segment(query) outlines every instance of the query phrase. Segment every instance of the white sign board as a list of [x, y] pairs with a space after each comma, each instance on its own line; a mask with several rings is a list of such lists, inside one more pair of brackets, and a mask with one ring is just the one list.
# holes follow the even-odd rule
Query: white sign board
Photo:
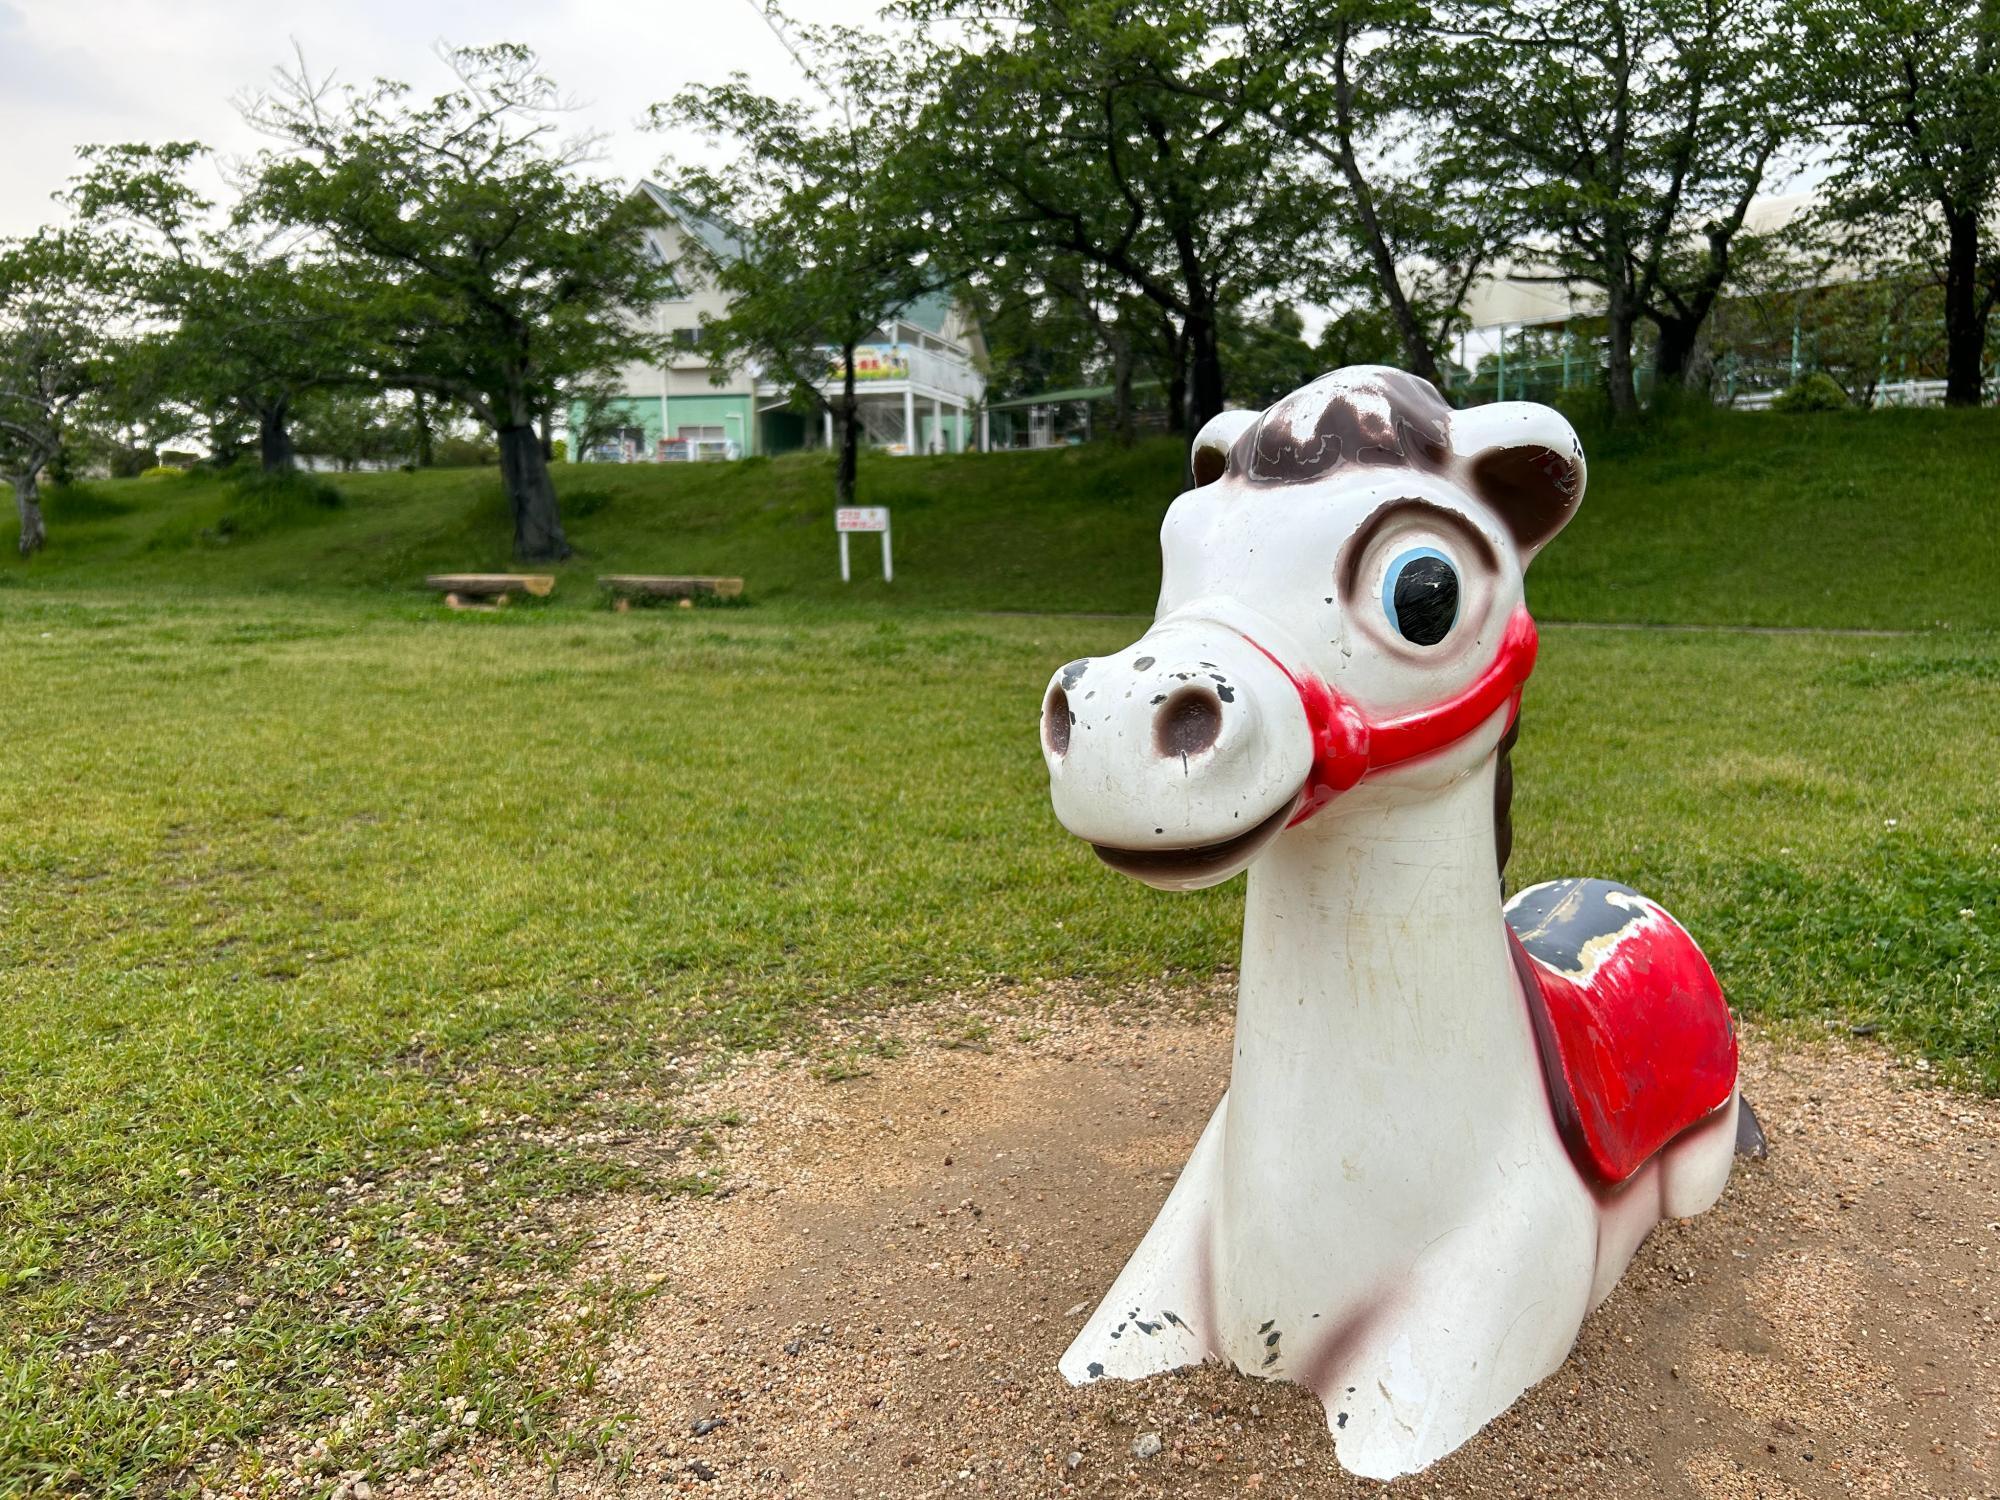
[[837, 507], [836, 514], [841, 578], [843, 582], [851, 581], [849, 541], [849, 534], [875, 532], [881, 535], [883, 579], [892, 582], [893, 576], [891, 545], [890, 513], [888, 507]]

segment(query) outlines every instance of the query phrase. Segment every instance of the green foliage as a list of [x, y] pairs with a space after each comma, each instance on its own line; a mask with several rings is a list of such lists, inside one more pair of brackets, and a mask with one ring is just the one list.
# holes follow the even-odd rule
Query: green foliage
[[1428, 6], [1404, 0], [1227, 0], [1221, 42], [1226, 60], [1211, 83], [1277, 129], [1296, 148], [1268, 168], [1321, 181], [1323, 232], [1297, 269], [1299, 291], [1306, 299], [1336, 309], [1336, 322], [1355, 321], [1342, 333], [1377, 347], [1369, 361], [1398, 365], [1443, 385], [1445, 358], [1471, 285], [1500, 255], [1517, 248], [1522, 232], [1510, 195], [1494, 191], [1488, 163], [1422, 148], [1436, 141], [1451, 101], [1437, 97], [1428, 69], [1439, 49], [1466, 45]]
[[1631, 367], [1634, 330], [1643, 316], [1657, 327], [1660, 377], [1679, 380], [1746, 241], [1745, 217], [1781, 144], [1796, 128], [1796, 57], [1786, 6], [1778, 0], [1709, 4], [1696, 0], [1616, 0], [1578, 7], [1563, 0], [1444, 0], [1436, 18], [1445, 34], [1478, 35], [1479, 45], [1441, 43], [1427, 66], [1428, 92], [1449, 125], [1430, 140], [1430, 159], [1450, 176], [1478, 180], [1503, 201], [1554, 272], [1599, 289], [1605, 298], [1610, 400], [1622, 412], [1637, 406]]
[[1771, 410], [1790, 413], [1835, 411], [1848, 408], [1851, 403], [1846, 393], [1832, 377], [1824, 373], [1816, 372], [1807, 376], [1784, 391], [1771, 404]]
[[398, 82], [339, 88], [299, 70], [253, 104], [250, 118], [283, 146], [261, 154], [243, 215], [315, 237], [324, 270], [340, 279], [366, 338], [356, 355], [377, 385], [432, 394], [477, 416], [510, 453], [503, 470], [515, 521], [514, 551], [524, 558], [562, 557], [568, 548], [534, 424], [562, 405], [572, 386], [622, 362], [663, 358], [663, 343], [628, 312], [652, 306], [671, 290], [672, 274], [648, 249], [649, 203], [586, 171], [594, 143], [553, 136], [563, 97], [526, 47], [502, 45], [448, 51], [459, 86], [421, 104]]
[[475, 434], [453, 433], [435, 439], [433, 465], [439, 468], [492, 468], [498, 461], [498, 447], [489, 436]]
[[1839, 249], [1877, 259], [1885, 246], [1903, 254], [1943, 285], [1949, 402], [1974, 405], [1980, 402], [1990, 314], [2000, 295], [2000, 240], [1993, 227], [2000, 208], [2000, 9], [1987, 0], [1815, 0], [1806, 7], [1808, 45], [1802, 52], [1816, 110], [1838, 139], [1840, 167], [1829, 184], [1823, 219]]
[[1229, 375], [1233, 402], [1254, 410], [1265, 408], [1334, 366], [1324, 365], [1318, 352], [1303, 339], [1304, 321], [1291, 305], [1280, 302], [1264, 317], [1236, 313], [1223, 319], [1222, 354]]
[[[717, 363], [752, 361], [790, 386], [796, 406], [833, 413], [841, 428], [841, 462], [835, 478], [835, 504], [851, 504], [859, 433], [852, 351], [924, 292], [946, 284], [937, 264], [925, 265], [928, 242], [905, 155], [914, 135], [908, 84], [896, 55], [847, 28], [801, 29], [790, 45], [824, 100], [810, 106], [759, 94], [740, 73], [725, 84], [691, 88], [653, 114], [654, 125], [685, 121], [734, 146], [739, 158], [726, 168], [668, 169], [676, 212], [682, 217], [683, 280], [709, 280], [730, 299], [726, 316], [705, 321], [700, 340]], [[841, 372], [842, 394], [832, 402], [821, 391], [835, 369]]]
[[356, 390], [327, 390], [314, 393], [302, 402], [293, 416], [293, 444], [299, 456], [329, 461], [348, 471], [368, 462], [378, 465], [403, 461], [414, 453], [416, 440], [409, 403]]
[[188, 181], [209, 153], [196, 142], [87, 146], [80, 153], [87, 169], [71, 183], [68, 200], [84, 219], [124, 238], [126, 289], [162, 329], [135, 344], [120, 367], [120, 416], [149, 430], [157, 445], [183, 430], [187, 412], [210, 424], [239, 422], [263, 431], [267, 467], [282, 467], [291, 461], [283, 436], [296, 406], [311, 393], [356, 382], [361, 376], [360, 350], [365, 338], [348, 285], [290, 251], [242, 213], [217, 221], [218, 208]]
[[188, 470], [172, 465], [155, 465], [142, 471], [137, 477], [141, 479], [178, 479], [187, 477]]
[[1126, 303], [1143, 306], [1151, 323], [1167, 326], [1174, 386], [1186, 370], [1189, 421], [1197, 425], [1221, 409], [1228, 392], [1220, 344], [1224, 312], [1290, 286], [1303, 261], [1326, 247], [1328, 193], [1305, 173], [1280, 169], [1284, 137], [1250, 99], [1227, 85], [1232, 18], [1222, 8], [1165, 0], [1137, 4], [1033, 2], [1003, 15], [971, 0], [908, 0], [898, 9], [939, 36], [920, 127], [912, 136], [906, 170], [922, 177], [948, 253], [971, 281], [1034, 267], [1044, 276], [1081, 263], [1102, 280], [1084, 294], [1121, 314]]
[[265, 471], [245, 470], [232, 473], [224, 482], [224, 506], [208, 526], [193, 525], [194, 515], [187, 515], [180, 526], [169, 525], [156, 535], [155, 542], [177, 541], [188, 531], [195, 546], [227, 547], [313, 523], [346, 505], [345, 497], [339, 489], [322, 478], [297, 470]]
[[46, 540], [35, 496], [42, 475], [56, 464], [82, 415], [113, 386], [115, 362], [121, 343], [118, 324], [125, 304], [119, 290], [120, 247], [79, 230], [44, 230], [26, 239], [0, 242], [0, 479], [12, 484], [27, 516], [18, 541], [24, 555], [38, 550]]

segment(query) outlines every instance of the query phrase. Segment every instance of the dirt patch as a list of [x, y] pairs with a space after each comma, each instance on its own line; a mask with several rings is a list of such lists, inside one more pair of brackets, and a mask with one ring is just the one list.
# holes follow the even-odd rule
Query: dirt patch
[[1305, 1392], [1211, 1367], [1138, 1383], [1069, 1388], [1055, 1361], [1147, 1226], [1225, 1086], [1229, 1017], [1146, 1018], [1076, 1009], [1030, 1023], [998, 1018], [984, 1050], [939, 1048], [913, 1020], [904, 1054], [841, 1082], [765, 1058], [699, 1089], [691, 1110], [743, 1119], [722, 1138], [730, 1195], [716, 1201], [629, 1199], [605, 1206], [589, 1274], [657, 1281], [661, 1291], [572, 1408], [578, 1449], [557, 1471], [491, 1446], [374, 1492], [464, 1497], [751, 1495], [1591, 1496], [2000, 1496], [2000, 1106], [1907, 1083], [1879, 1051], [1782, 1049], [1751, 1034], [1744, 1081], [1773, 1139], [1769, 1161], [1743, 1163], [1715, 1211], [1656, 1231], [1562, 1368], [1463, 1449], [1425, 1474], [1382, 1487], [1339, 1471], [1319, 1403]]

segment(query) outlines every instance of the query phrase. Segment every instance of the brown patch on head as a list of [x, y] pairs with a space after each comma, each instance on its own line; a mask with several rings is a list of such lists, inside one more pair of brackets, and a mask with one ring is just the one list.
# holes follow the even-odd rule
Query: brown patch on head
[[1535, 550], [1562, 528], [1581, 501], [1580, 470], [1574, 458], [1537, 443], [1490, 449], [1471, 460], [1469, 487], [1501, 515], [1519, 546], [1528, 551]]
[[1318, 479], [1343, 467], [1403, 467], [1435, 472], [1444, 469], [1452, 459], [1447, 427], [1451, 409], [1429, 382], [1397, 370], [1361, 366], [1323, 376], [1273, 406], [1237, 440], [1229, 455], [1228, 470], [1256, 484], [1298, 484]]
[[1223, 449], [1207, 446], [1198, 446], [1192, 452], [1190, 461], [1193, 486], [1200, 487], [1212, 483], [1221, 478], [1226, 471], [1228, 463], [1228, 455]]

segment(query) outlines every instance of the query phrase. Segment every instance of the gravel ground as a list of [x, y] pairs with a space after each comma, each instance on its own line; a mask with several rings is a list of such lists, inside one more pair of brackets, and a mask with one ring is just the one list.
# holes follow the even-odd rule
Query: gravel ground
[[1105, 1010], [1058, 1002], [1033, 1019], [993, 1012], [985, 1039], [969, 1047], [963, 1008], [888, 1023], [903, 1051], [859, 1077], [830, 1082], [801, 1064], [759, 1058], [699, 1087], [686, 1112], [742, 1117], [722, 1134], [728, 1193], [706, 1200], [635, 1197], [597, 1206], [592, 1274], [657, 1284], [637, 1324], [610, 1349], [595, 1391], [572, 1402], [574, 1431], [603, 1434], [554, 1470], [497, 1446], [474, 1448], [440, 1472], [374, 1484], [373, 1494], [445, 1497], [704, 1495], [1593, 1496], [2000, 1496], [2000, 1105], [1926, 1087], [1876, 1049], [1782, 1047], [1748, 1033], [1744, 1085], [1772, 1136], [1769, 1160], [1743, 1163], [1715, 1211], [1656, 1230], [1561, 1370], [1441, 1465], [1386, 1487], [1341, 1472], [1317, 1401], [1303, 1391], [1209, 1367], [1143, 1382], [1070, 1389], [1054, 1371], [1057, 1357], [1150, 1221], [1227, 1080], [1228, 1008]]

